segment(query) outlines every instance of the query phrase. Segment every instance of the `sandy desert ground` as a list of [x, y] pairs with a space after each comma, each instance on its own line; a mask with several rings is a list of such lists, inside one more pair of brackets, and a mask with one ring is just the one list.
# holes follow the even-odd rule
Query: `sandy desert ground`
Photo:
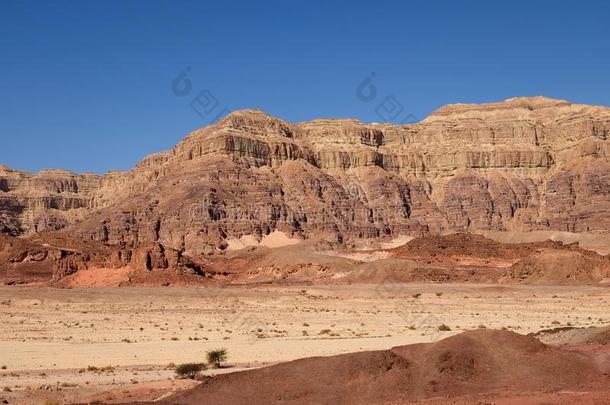
[[[192, 386], [192, 381], [176, 379], [172, 364], [204, 360], [206, 350], [223, 347], [229, 351], [229, 368], [207, 371], [208, 374], [246, 369], [299, 358], [387, 348], [413, 343], [434, 341], [465, 330], [480, 328], [508, 329], [522, 334], [562, 326], [605, 326], [610, 324], [610, 288], [589, 286], [524, 286], [404, 284], [326, 286], [274, 286], [211, 288], [130, 288], [62, 289], [23, 287], [0, 287], [0, 380], [1, 398], [11, 404], [42, 403], [46, 400], [55, 400], [59, 403], [102, 401], [113, 402], [156, 399], [174, 391]], [[449, 325], [449, 331], [439, 331], [439, 325]]]

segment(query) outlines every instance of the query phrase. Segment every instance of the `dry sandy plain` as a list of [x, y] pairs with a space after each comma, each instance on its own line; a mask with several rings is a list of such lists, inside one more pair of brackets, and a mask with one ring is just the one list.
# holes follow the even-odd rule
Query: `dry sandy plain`
[[[372, 349], [385, 349], [410, 343], [434, 341], [465, 330], [479, 328], [506, 328], [522, 334], [562, 326], [605, 326], [610, 324], [610, 287], [511, 286], [442, 284], [385, 284], [381, 285], [309, 286], [273, 286], [214, 288], [132, 288], [56, 289], [44, 287], [0, 287], [0, 399], [12, 404], [57, 404], [95, 401], [114, 402], [155, 399], [193, 385], [192, 381], [176, 379], [171, 363], [204, 361], [207, 350], [223, 347], [229, 352], [228, 368], [220, 370], [209, 370], [208, 374], [233, 371], [304, 357], [328, 355]], [[438, 326], [446, 324], [452, 330], [440, 332]]]

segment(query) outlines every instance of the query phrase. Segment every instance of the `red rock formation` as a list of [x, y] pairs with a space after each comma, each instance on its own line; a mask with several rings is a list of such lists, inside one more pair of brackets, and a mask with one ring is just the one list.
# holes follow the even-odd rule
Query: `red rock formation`
[[277, 229], [304, 238], [320, 237], [341, 241], [360, 238], [377, 238], [402, 234], [417, 235], [450, 231], [546, 229], [576, 231], [610, 231], [610, 173], [609, 108], [571, 104], [565, 101], [536, 97], [476, 105], [457, 104], [443, 107], [418, 124], [400, 126], [366, 125], [354, 120], [318, 120], [294, 125], [254, 110], [236, 111], [216, 124], [192, 132], [171, 151], [150, 156], [132, 170], [99, 176], [53, 171], [30, 174], [0, 167], [0, 232], [13, 235], [70, 227], [72, 234], [106, 243], [156, 243], [197, 256], [227, 245], [224, 239], [249, 234], [259, 237]]
[[79, 271], [94, 268], [102, 272], [109, 269], [129, 268], [133, 279], [144, 282], [150, 278], [144, 275], [152, 271], [164, 271], [168, 273], [154, 281], [155, 285], [173, 279], [171, 272], [188, 275], [205, 276], [204, 270], [190, 259], [179, 252], [154, 243], [106, 245], [97, 241], [82, 241], [60, 234], [52, 233], [39, 235], [26, 239], [0, 236], [0, 280], [8, 284], [16, 284], [38, 282], [60, 282]]

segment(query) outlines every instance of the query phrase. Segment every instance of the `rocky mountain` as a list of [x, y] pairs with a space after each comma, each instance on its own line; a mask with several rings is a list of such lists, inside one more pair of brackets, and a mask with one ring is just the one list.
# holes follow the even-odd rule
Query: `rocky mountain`
[[439, 109], [422, 121], [413, 125], [366, 124], [350, 119], [323, 119], [293, 124], [254, 110], [236, 111], [215, 124], [192, 132], [170, 151], [149, 156], [128, 172], [111, 172], [103, 176], [48, 170], [33, 174], [0, 166], [0, 232], [12, 236], [62, 229], [82, 239], [102, 242], [106, 245], [152, 243], [195, 256], [226, 248], [228, 239], [249, 235], [259, 239], [276, 230], [298, 238], [320, 238], [342, 242], [359, 239], [431, 234], [455, 231], [508, 230], [610, 231], [610, 108], [577, 104], [541, 97], [509, 99], [498, 103], [449, 105]]

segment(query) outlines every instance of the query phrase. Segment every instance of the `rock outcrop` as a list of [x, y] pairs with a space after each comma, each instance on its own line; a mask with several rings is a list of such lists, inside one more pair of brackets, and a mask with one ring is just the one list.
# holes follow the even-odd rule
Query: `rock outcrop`
[[[0, 236], [0, 279], [6, 284], [20, 284], [37, 282], [44, 283], [50, 282], [57, 283], [80, 271], [96, 268], [103, 275], [104, 271], [124, 268], [129, 270], [129, 282], [133, 278], [134, 284], [142, 284], [150, 280], [155, 284], [170, 280], [176, 281], [177, 276], [196, 276], [190, 278], [197, 279], [206, 275], [204, 270], [190, 258], [173, 249], [168, 249], [154, 243], [106, 245], [97, 241], [83, 241], [57, 234], [42, 234], [27, 238], [19, 238]], [[147, 273], [162, 271], [162, 275], [155, 277]]]
[[53, 171], [31, 174], [0, 167], [0, 232], [13, 236], [67, 228], [72, 235], [109, 244], [132, 243], [156, 243], [188, 254], [202, 255], [226, 246], [226, 238], [253, 235], [259, 238], [277, 229], [299, 238], [324, 238], [336, 241], [462, 231], [499, 230], [555, 230], [577, 232], [610, 231], [610, 108], [572, 104], [565, 101], [536, 97], [510, 99], [503, 102], [476, 105], [456, 104], [441, 108], [419, 123], [411, 125], [366, 125], [354, 120], [321, 120], [292, 124], [254, 110], [236, 111], [215, 124], [192, 132], [171, 151], [150, 156], [129, 172], [112, 172], [102, 176]]

